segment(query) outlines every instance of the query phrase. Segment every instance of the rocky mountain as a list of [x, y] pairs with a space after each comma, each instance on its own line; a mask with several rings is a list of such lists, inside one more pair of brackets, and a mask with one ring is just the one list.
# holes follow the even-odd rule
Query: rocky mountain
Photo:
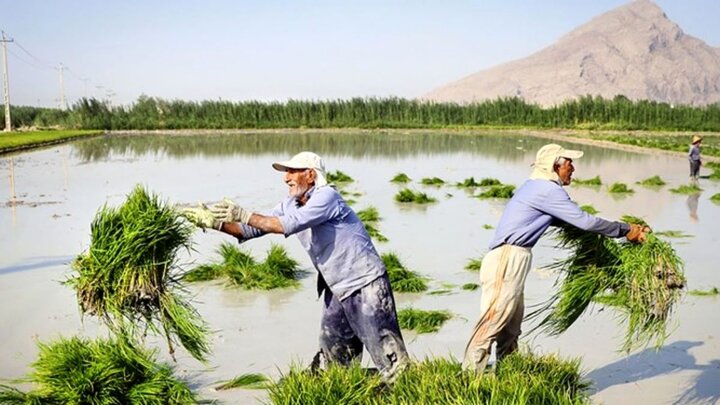
[[541, 105], [548, 106], [585, 95], [600, 95], [606, 98], [622, 95], [634, 100], [644, 99], [679, 104], [703, 105], [720, 102], [720, 48], [715, 48], [692, 36], [685, 34], [679, 26], [667, 18], [661, 8], [649, 0], [637, 0], [598, 16], [570, 32], [548, 47], [525, 58], [484, 70], [438, 88], [424, 95], [421, 99], [434, 101], [466, 103], [509, 96], [517, 96]]

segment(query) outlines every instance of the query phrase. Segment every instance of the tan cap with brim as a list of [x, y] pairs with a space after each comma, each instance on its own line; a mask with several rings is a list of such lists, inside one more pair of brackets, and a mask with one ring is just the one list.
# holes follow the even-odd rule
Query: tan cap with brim
[[533, 165], [533, 171], [530, 177], [533, 179], [544, 179], [556, 181], [559, 178], [553, 169], [553, 167], [558, 158], [577, 159], [583, 156], [585, 152], [574, 150], [566, 149], [559, 145], [555, 144], [547, 144], [539, 149], [536, 155], [536, 159]]
[[315, 185], [317, 187], [327, 185], [325, 165], [323, 159], [313, 152], [304, 151], [297, 154], [290, 159], [290, 160], [272, 163], [272, 167], [276, 170], [285, 172], [289, 169], [314, 169], [316, 174]]

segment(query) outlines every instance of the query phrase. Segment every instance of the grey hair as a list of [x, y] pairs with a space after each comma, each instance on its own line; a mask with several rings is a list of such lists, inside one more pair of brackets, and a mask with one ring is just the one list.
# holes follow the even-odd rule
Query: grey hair
[[555, 168], [563, 165], [567, 159], [564, 157], [560, 156], [556, 158], [554, 164], [553, 163], [553, 168]]

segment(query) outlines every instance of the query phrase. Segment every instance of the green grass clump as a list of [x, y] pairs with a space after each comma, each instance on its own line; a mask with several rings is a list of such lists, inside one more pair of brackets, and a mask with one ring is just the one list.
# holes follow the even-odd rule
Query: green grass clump
[[281, 246], [273, 244], [268, 251], [265, 260], [261, 262], [256, 261], [249, 253], [242, 250], [235, 244], [228, 242], [223, 242], [218, 248], [217, 253], [222, 259], [221, 263], [205, 264], [197, 267], [184, 275], [185, 281], [202, 281], [216, 278], [225, 277], [234, 285], [246, 289], [255, 289], [266, 290], [278, 288], [294, 287], [299, 284], [298, 279], [302, 273], [297, 262], [288, 255], [286, 250]]
[[602, 185], [602, 181], [599, 175], [592, 178], [587, 179], [583, 179], [577, 178], [572, 179], [572, 184], [574, 185], [591, 186], [598, 186]]
[[492, 225], [488, 224], [484, 224], [482, 227], [483, 229], [488, 230], [494, 229], [494, 227]]
[[464, 180], [464, 181], [456, 183], [456, 186], [462, 188], [472, 188], [479, 187], [480, 183], [476, 182], [474, 178], [475, 177], [469, 177]]
[[464, 270], [475, 271], [480, 271], [480, 270], [482, 266], [482, 257], [478, 257], [480, 258], [473, 258], [469, 259], [467, 263], [464, 268], [466, 269]]
[[400, 292], [422, 292], [428, 290], [427, 279], [415, 272], [407, 269], [396, 253], [390, 252], [381, 255], [382, 260], [386, 268], [393, 291]]
[[447, 311], [432, 310], [430, 311], [411, 308], [404, 308], [399, 310], [397, 315], [399, 324], [402, 329], [412, 330], [420, 334], [437, 332], [446, 321], [452, 318], [452, 315]]
[[484, 199], [489, 198], [494, 198], [507, 199], [512, 198], [515, 189], [515, 185], [497, 185], [490, 187], [485, 191], [476, 196], [479, 198]]
[[589, 204], [585, 204], [585, 205], [580, 206], [580, 209], [591, 215], [595, 215], [599, 213], [599, 211], [593, 206]]
[[263, 389], [269, 387], [270, 380], [265, 375], [254, 373], [249, 373], [247, 374], [243, 374], [219, 385], [214, 389], [219, 390], [225, 390], [237, 388], [252, 389]]
[[463, 284], [461, 287], [463, 290], [474, 291], [478, 289], [480, 287], [479, 284], [475, 283], [465, 283], [467, 284]]
[[333, 172], [328, 172], [326, 178], [329, 183], [337, 184], [346, 183], [350, 183], [354, 181], [354, 179], [345, 173], [339, 170]]
[[155, 352], [138, 347], [129, 340], [122, 337], [110, 340], [101, 339], [91, 340], [75, 337], [68, 339], [62, 338], [49, 344], [39, 343], [39, 357], [32, 365], [33, 370], [24, 381], [35, 384], [34, 390], [26, 393], [6, 386], [0, 386], [0, 403], [32, 404], [197, 404], [198, 399], [185, 382], [174, 376], [172, 367], [165, 364], [158, 364], [155, 359]]
[[623, 183], [617, 182], [618, 183], [614, 183], [609, 187], [608, 191], [611, 193], [634, 193], [634, 190], [629, 188], [628, 187], [627, 185]]
[[170, 353], [174, 353], [173, 342], [178, 341], [196, 359], [203, 360], [210, 350], [208, 340], [209, 329], [195, 309], [185, 300], [176, 255], [181, 250], [190, 248], [193, 226], [181, 218], [178, 212], [138, 185], [128, 196], [125, 202], [118, 208], [103, 206], [97, 213], [91, 224], [91, 242], [87, 253], [79, 255], [72, 264], [73, 273], [66, 283], [75, 289], [79, 305], [82, 313], [96, 316], [105, 322], [112, 331], [126, 330], [143, 337], [148, 330], [166, 335]]
[[688, 294], [696, 296], [716, 296], [720, 295], [720, 289], [717, 288], [719, 287], [712, 287], [711, 289], [707, 290], [700, 290], [694, 289], [689, 291]]
[[657, 186], [657, 187], [666, 185], [666, 183], [662, 178], [657, 175], [653, 176], [645, 179], [641, 181], [635, 183], [644, 186]]
[[382, 234], [377, 227], [377, 223], [382, 219], [379, 214], [377, 208], [371, 206], [357, 212], [357, 215], [364, 225], [366, 230], [371, 237], [380, 242], [387, 242], [389, 239]]
[[710, 199], [711, 201], [720, 203], [720, 193], [717, 193], [710, 197]]
[[503, 184], [500, 180], [493, 178], [484, 178], [480, 180], [479, 186], [481, 187], [498, 186]]
[[425, 178], [421, 179], [421, 184], [426, 185], [437, 186], [444, 185], [445, 181], [443, 179], [436, 177], [433, 177], [429, 178]]
[[398, 192], [395, 196], [395, 201], [403, 203], [412, 203], [423, 204], [432, 203], [438, 201], [434, 198], [430, 197], [425, 193], [419, 192], [415, 192], [409, 189], [405, 188]]
[[678, 194], [695, 194], [699, 193], [703, 191], [703, 189], [698, 186], [694, 184], [689, 184], [691, 185], [682, 185], [676, 188], [673, 188], [669, 190], [672, 192]]
[[411, 181], [412, 179], [404, 173], [400, 173], [396, 175], [391, 179], [391, 182], [396, 183], [407, 183]]
[[30, 147], [72, 140], [77, 138], [93, 136], [102, 134], [105, 131], [91, 130], [46, 130], [42, 131], [15, 132], [7, 133], [3, 133], [0, 137], [0, 152], [5, 152]]
[[274, 404], [402, 405], [469, 404], [503, 405], [514, 404], [547, 404], [570, 405], [589, 404], [588, 392], [589, 382], [579, 373], [579, 360], [565, 361], [551, 355], [539, 356], [519, 351], [503, 359], [495, 373], [486, 373], [480, 379], [474, 372], [462, 370], [458, 361], [439, 358], [429, 359], [413, 364], [401, 374], [391, 387], [386, 387], [377, 373], [370, 373], [358, 363], [345, 367], [331, 364], [328, 369], [313, 374], [294, 367], [269, 389], [270, 401]]
[[[673, 308], [680, 298], [686, 280], [682, 270], [683, 264], [670, 244], [649, 233], [647, 242], [639, 244], [616, 240], [569, 226], [562, 226], [557, 233], [558, 247], [569, 250], [569, 256], [565, 259], [557, 261], [550, 267], [560, 272], [556, 291], [546, 304], [530, 314], [530, 318], [544, 316], [537, 329], [553, 335], [561, 334], [575, 322], [592, 302], [601, 303], [616, 310], [626, 327], [625, 339], [621, 347], [624, 351], [646, 346], [654, 339], [655, 347], [661, 347], [667, 336], [667, 324]], [[633, 218], [625, 217], [627, 221]]]

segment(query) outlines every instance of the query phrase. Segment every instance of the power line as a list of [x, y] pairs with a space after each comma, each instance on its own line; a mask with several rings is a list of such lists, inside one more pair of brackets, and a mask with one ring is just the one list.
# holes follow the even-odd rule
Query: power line
[[15, 41], [15, 44], [25, 53], [36, 61], [41, 65], [49, 69], [54, 69], [54, 67], [50, 64], [46, 62], [35, 56], [24, 48], [19, 42]]

